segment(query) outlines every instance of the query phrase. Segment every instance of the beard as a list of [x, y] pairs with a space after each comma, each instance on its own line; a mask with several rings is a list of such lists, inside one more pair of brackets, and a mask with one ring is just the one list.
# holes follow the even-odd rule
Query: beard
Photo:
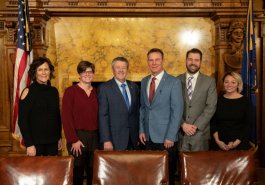
[[[198, 72], [200, 70], [200, 66], [194, 65], [188, 65], [190, 66], [186, 66], [187, 70], [190, 74], [194, 74]], [[191, 67], [194, 66], [193, 68]], [[194, 67], [195, 67], [195, 68], [194, 69]]]

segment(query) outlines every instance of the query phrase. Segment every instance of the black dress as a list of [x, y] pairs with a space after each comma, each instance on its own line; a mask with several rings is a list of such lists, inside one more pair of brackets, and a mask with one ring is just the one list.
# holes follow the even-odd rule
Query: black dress
[[[250, 134], [251, 130], [251, 103], [248, 98], [243, 96], [239, 98], [235, 99], [228, 99], [221, 95], [218, 99], [216, 112], [212, 120], [211, 125], [211, 132], [212, 134], [218, 131], [219, 139], [227, 144], [231, 141], [238, 139], [242, 142], [234, 149], [239, 150], [246, 150], [250, 148], [249, 139]], [[212, 145], [212, 149], [216, 150], [220, 149], [219, 147], [213, 139]]]
[[19, 101], [19, 112], [18, 123], [21, 133], [23, 137], [25, 146], [28, 147], [33, 145], [37, 145], [56, 144], [57, 146], [58, 141], [61, 137], [61, 123], [59, 105], [59, 96], [58, 92], [56, 88], [49, 85], [40, 84], [34, 81], [29, 87], [29, 91], [25, 99]]

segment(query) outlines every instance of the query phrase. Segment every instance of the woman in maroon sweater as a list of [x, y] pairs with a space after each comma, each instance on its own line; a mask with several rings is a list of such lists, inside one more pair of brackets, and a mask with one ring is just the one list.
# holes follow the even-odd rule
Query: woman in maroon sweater
[[95, 69], [95, 65], [87, 61], [81, 61], [77, 67], [77, 71], [79, 75], [79, 83], [67, 88], [64, 94], [62, 102], [62, 120], [65, 136], [67, 141], [67, 145], [68, 153], [74, 156], [75, 159], [74, 164], [74, 185], [83, 185], [83, 180], [84, 170], [86, 170], [87, 178], [87, 183], [88, 185], [92, 183], [92, 176], [93, 156], [94, 150], [98, 148], [98, 103], [97, 99], [96, 90], [91, 84], [92, 80], [93, 81]]

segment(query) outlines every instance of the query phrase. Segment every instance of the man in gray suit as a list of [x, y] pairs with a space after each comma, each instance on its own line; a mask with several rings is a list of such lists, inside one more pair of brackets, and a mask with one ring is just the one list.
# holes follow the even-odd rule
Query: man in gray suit
[[100, 140], [103, 145], [104, 150], [113, 150], [138, 149], [139, 140], [138, 136], [139, 130], [139, 111], [140, 105], [139, 94], [139, 90], [138, 86], [134, 83], [126, 79], [129, 64], [127, 59], [123, 57], [118, 57], [113, 59], [112, 64], [112, 68], [114, 76], [112, 79], [100, 85], [98, 90], [99, 112], [99, 128]]
[[217, 99], [216, 86], [215, 79], [205, 75], [199, 72], [201, 64], [202, 58], [202, 53], [199, 49], [193, 48], [186, 53], [186, 66], [187, 70], [186, 73], [179, 75], [177, 78], [181, 80], [182, 84], [184, 102], [185, 102], [183, 118], [181, 125], [181, 130], [182, 130], [179, 143], [181, 151], [203, 151], [208, 150], [209, 145], [210, 131], [210, 120], [215, 112], [216, 108]]
[[163, 51], [157, 48], [152, 48], [147, 54], [147, 60], [148, 64], [151, 74], [144, 78], [141, 83], [141, 96], [140, 119], [140, 126], [139, 137], [142, 144], [146, 145], [146, 150], [167, 150], [169, 155], [169, 173], [170, 185], [174, 185], [174, 175], [176, 168], [176, 164], [177, 134], [179, 130], [180, 125], [183, 111], [183, 101], [182, 94], [181, 85], [180, 81], [166, 72], [163, 67], [164, 57]]

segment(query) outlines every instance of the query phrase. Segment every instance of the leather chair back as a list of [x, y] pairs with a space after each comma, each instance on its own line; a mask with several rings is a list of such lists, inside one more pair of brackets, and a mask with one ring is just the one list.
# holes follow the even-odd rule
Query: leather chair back
[[191, 152], [184, 152], [180, 153], [181, 163], [181, 184], [184, 185], [242, 185], [255, 184], [257, 180], [256, 179], [256, 173], [255, 162], [254, 158], [255, 150], [251, 150], [247, 151], [213, 151]]
[[168, 157], [166, 151], [101, 151], [97, 150], [99, 151], [95, 151], [94, 157], [93, 178], [93, 185], [164, 185], [168, 184]]
[[43, 157], [30, 157], [0, 157], [0, 184], [3, 185], [72, 185], [73, 163], [73, 157], [59, 157], [55, 156]]

